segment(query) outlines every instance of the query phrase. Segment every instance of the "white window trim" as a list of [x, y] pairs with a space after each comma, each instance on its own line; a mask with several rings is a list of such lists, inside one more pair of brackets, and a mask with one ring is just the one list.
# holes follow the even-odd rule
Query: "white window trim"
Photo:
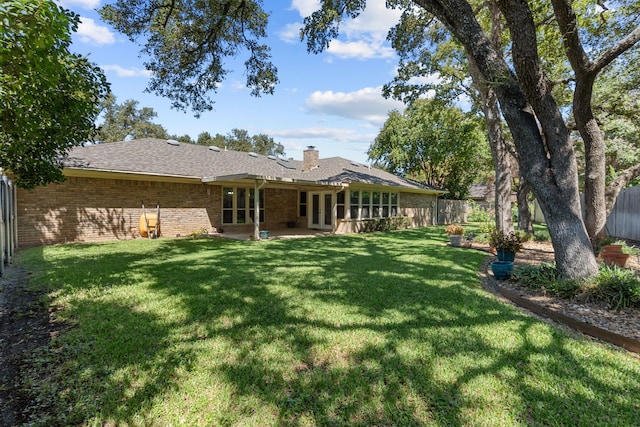
[[[221, 220], [223, 225], [241, 225], [254, 224], [254, 222], [251, 218], [250, 213], [251, 209], [255, 210], [255, 205], [253, 208], [250, 206], [251, 194], [253, 194], [254, 190], [253, 188], [241, 186], [222, 186], [222, 199], [221, 203], [222, 209], [222, 216]], [[237, 223], [238, 215], [238, 205], [237, 201], [238, 193], [238, 189], [242, 189], [245, 190], [245, 209], [244, 207], [246, 221], [242, 223]], [[233, 190], [232, 208], [225, 208], [224, 206], [225, 190], [230, 188]], [[260, 212], [264, 213], [266, 203], [264, 189], [259, 190], [263, 195], [263, 203], [260, 203], [260, 211], [258, 214], [258, 219], [261, 217]], [[232, 218], [233, 222], [224, 222], [224, 212], [227, 210], [232, 210]], [[260, 223], [264, 223], [263, 219]]]
[[[360, 220], [381, 218], [385, 218], [382, 214], [384, 206], [388, 207], [389, 215], [386, 217], [391, 217], [392, 207], [396, 207], [396, 216], [398, 216], [400, 211], [400, 197], [401, 193], [399, 191], [379, 190], [357, 189], [349, 189], [349, 193], [345, 200], [345, 219], [354, 220]], [[369, 211], [369, 217], [365, 218], [362, 217], [362, 195], [363, 191], [369, 192], [369, 202], [367, 206]], [[378, 206], [381, 211], [381, 216], [375, 217], [373, 215], [373, 195], [374, 191], [380, 193], [380, 202]], [[351, 206], [352, 208], [351, 198], [352, 192], [358, 191], [358, 203], [357, 207], [358, 215], [356, 219], [351, 216]], [[382, 203], [383, 197], [382, 193], [389, 193], [389, 201], [386, 205]], [[391, 202], [392, 200], [392, 194], [397, 194], [397, 200], [395, 204]]]

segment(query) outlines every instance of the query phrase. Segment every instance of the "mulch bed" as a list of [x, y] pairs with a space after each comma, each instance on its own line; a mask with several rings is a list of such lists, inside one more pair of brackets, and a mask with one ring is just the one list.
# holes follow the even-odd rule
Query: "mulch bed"
[[25, 422], [22, 411], [28, 404], [28, 397], [21, 392], [20, 386], [17, 382], [23, 361], [36, 348], [47, 345], [52, 337], [63, 327], [54, 321], [53, 314], [49, 312], [42, 294], [29, 291], [26, 286], [30, 276], [22, 267], [9, 266], [5, 269], [5, 273], [0, 279], [0, 427], [21, 425]]
[[[564, 299], [526, 288], [520, 287], [513, 282], [496, 280], [490, 272], [489, 265], [493, 259], [489, 258], [483, 269], [483, 280], [486, 288], [534, 314], [562, 324], [589, 336], [617, 345], [635, 353], [640, 353], [640, 309], [634, 308], [623, 309], [616, 311], [602, 303], [583, 301], [579, 299]], [[526, 242], [522, 251], [516, 255], [515, 266], [522, 265], [535, 265], [547, 262], [554, 262], [554, 255], [553, 248], [550, 242]], [[635, 270], [640, 277], [640, 261], [638, 256], [630, 256], [625, 267]], [[474, 242], [467, 246], [475, 249], [485, 251], [490, 254], [488, 245]]]

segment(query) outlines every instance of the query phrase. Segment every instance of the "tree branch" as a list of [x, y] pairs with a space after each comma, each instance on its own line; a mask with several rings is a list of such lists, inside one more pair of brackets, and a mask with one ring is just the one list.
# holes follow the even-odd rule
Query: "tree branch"
[[565, 51], [575, 73], [580, 74], [593, 72], [593, 67], [581, 43], [578, 30], [577, 17], [573, 9], [571, 0], [552, 0], [556, 20], [563, 38]]
[[631, 48], [634, 44], [640, 40], [640, 24], [634, 30], [622, 39], [615, 45], [603, 52], [593, 63], [593, 67], [596, 72], [598, 72], [627, 50]]

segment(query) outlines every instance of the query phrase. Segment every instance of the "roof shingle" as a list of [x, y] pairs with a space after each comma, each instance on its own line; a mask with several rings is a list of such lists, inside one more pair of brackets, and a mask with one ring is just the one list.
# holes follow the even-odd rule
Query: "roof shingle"
[[319, 160], [319, 166], [309, 171], [302, 172], [302, 161], [280, 159], [273, 156], [255, 155], [244, 152], [225, 150], [216, 150], [203, 146], [185, 143], [175, 145], [159, 139], [146, 138], [135, 140], [101, 144], [74, 148], [63, 161], [65, 168], [96, 171], [180, 177], [199, 178], [204, 181], [212, 181], [231, 176], [268, 177], [272, 179], [314, 182], [319, 184], [340, 183], [359, 183], [403, 188], [408, 190], [441, 192], [441, 190], [391, 174], [385, 171], [356, 163], [340, 157], [333, 157]]

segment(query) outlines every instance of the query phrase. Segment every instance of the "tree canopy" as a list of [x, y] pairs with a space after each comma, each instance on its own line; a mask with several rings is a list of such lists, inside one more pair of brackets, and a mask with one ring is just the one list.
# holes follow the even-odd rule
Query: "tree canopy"
[[198, 137], [196, 143], [200, 145], [213, 145], [230, 150], [249, 152], [254, 152], [264, 155], [274, 155], [285, 156], [284, 146], [280, 143], [275, 142], [273, 138], [265, 134], [250, 135], [247, 130], [234, 128], [226, 135], [216, 134], [214, 138], [207, 132], [201, 133]]
[[101, 17], [134, 42], [141, 38], [146, 40], [142, 51], [151, 58], [144, 66], [153, 73], [149, 86], [150, 90], [170, 99], [175, 108], [185, 110], [189, 107], [197, 114], [212, 109], [212, 99], [209, 93], [214, 93], [228, 72], [224, 64], [226, 59], [236, 57], [241, 51], [249, 53], [245, 63], [247, 87], [251, 89], [253, 95], [272, 94], [277, 81], [277, 70], [270, 60], [270, 48], [258, 40], [265, 37], [269, 14], [263, 10], [261, 1], [230, 0], [224, 1], [192, 1], [118, 0], [114, 3], [107, 5], [100, 10]]
[[92, 139], [95, 134], [95, 120], [100, 110], [100, 100], [108, 93], [109, 87], [101, 70], [82, 56], [70, 53], [71, 33], [76, 31], [79, 19], [77, 15], [58, 6], [51, 0], [10, 0], [0, 3], [0, 19], [3, 28], [0, 32], [0, 167], [13, 175], [17, 186], [28, 188], [64, 180], [60, 158], [72, 148]]
[[103, 109], [103, 121], [99, 127], [97, 140], [104, 143], [122, 141], [131, 139], [150, 138], [168, 139], [169, 135], [166, 129], [162, 126], [151, 121], [157, 116], [156, 112], [150, 107], [144, 107], [137, 109], [139, 102], [131, 99], [117, 105], [115, 96], [111, 94], [104, 99], [101, 104]]
[[479, 177], [478, 170], [487, 170], [490, 158], [487, 141], [483, 131], [482, 124], [478, 117], [470, 113], [465, 114], [458, 108], [450, 106], [438, 99], [418, 99], [403, 113], [391, 112], [381, 131], [369, 149], [368, 154], [371, 159], [389, 171], [448, 191], [446, 197], [454, 199], [466, 199], [469, 195], [469, 186]]

